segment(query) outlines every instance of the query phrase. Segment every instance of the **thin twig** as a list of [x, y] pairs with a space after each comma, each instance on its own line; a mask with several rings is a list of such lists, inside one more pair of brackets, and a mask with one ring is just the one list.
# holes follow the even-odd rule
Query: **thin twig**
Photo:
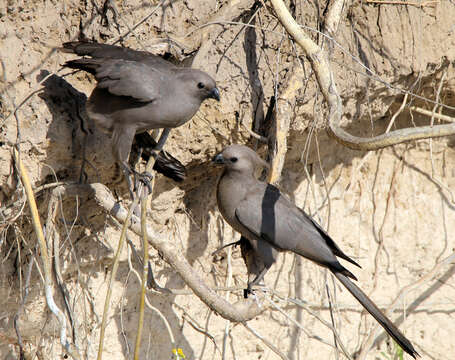
[[251, 129], [251, 128], [244, 124], [243, 120], [240, 122], [243, 127], [250, 135], [251, 136], [256, 139], [263, 143], [267, 143], [267, 138], [259, 134], [258, 134]]
[[261, 335], [254, 329], [247, 324], [246, 322], [242, 322], [242, 325], [254, 335], [259, 339], [276, 354], [284, 360], [289, 360], [289, 358], [282, 352], [269, 341]]
[[[433, 117], [440, 120], [449, 122], [453, 123], [455, 122], [455, 118], [447, 115], [439, 114], [434, 112], [434, 110], [432, 111], [420, 108], [421, 107], [411, 106], [409, 110], [414, 111], [423, 115]], [[439, 104], [434, 104], [437, 105]]]
[[56, 229], [55, 221], [60, 202], [60, 197], [57, 191], [53, 190], [51, 194], [51, 198], [48, 205], [48, 210], [46, 224], [46, 239], [48, 244], [50, 244], [53, 238], [53, 244], [54, 270], [57, 284], [61, 292], [69, 318], [72, 330], [73, 342], [77, 345], [77, 325], [75, 325], [75, 318], [69, 300], [69, 293], [63, 280], [60, 269], [60, 236]]
[[[431, 179], [443, 189], [448, 192], [453, 204], [453, 194], [447, 185], [446, 185], [440, 180], [435, 176], [435, 169], [433, 155], [433, 144], [431, 138], [429, 142], [430, 148], [430, 155], [432, 170], [431, 175]], [[440, 95], [442, 89], [444, 81], [447, 75], [447, 68], [443, 73], [440, 80], [435, 100], [439, 103]], [[434, 123], [434, 118], [440, 118], [441, 114], [436, 114], [436, 110], [438, 106], [435, 104], [431, 113], [431, 127]], [[454, 122], [454, 120], [451, 121]]]
[[107, 291], [106, 295], [104, 308], [100, 331], [99, 346], [97, 360], [102, 360], [102, 356], [104, 344], [105, 331], [110, 304], [110, 300], [112, 293], [113, 283], [119, 266], [120, 260], [120, 256], [125, 240], [126, 236], [126, 232], [129, 226], [130, 220], [132, 216], [134, 210], [138, 204], [139, 198], [136, 196], [127, 213], [125, 218], [120, 237], [117, 250], [115, 256]]
[[186, 311], [184, 307], [181, 306], [176, 303], [172, 304], [183, 312], [182, 318], [183, 320], [188, 322], [193, 329], [202, 334], [209, 339], [213, 343], [215, 351], [218, 351], [221, 356], [221, 352], [216, 343], [215, 337], [202, 328], [202, 326], [198, 324], [198, 322]]
[[[392, 303], [386, 308], [385, 314], [388, 315], [392, 310], [396, 308], [406, 295], [412, 290], [421, 286], [425, 283], [431, 280], [442, 268], [448, 264], [455, 262], [455, 253], [453, 253], [447, 257], [443, 260], [435, 265], [431, 270], [415, 282], [408, 285], [402, 288], [397, 295]], [[377, 331], [379, 328], [379, 324], [375, 324], [377, 325], [370, 331], [369, 337], [364, 342], [361, 350], [358, 356], [359, 360], [365, 358], [366, 354], [374, 343]]]
[[327, 52], [320, 48], [302, 29], [292, 16], [282, 0], [271, 0], [272, 5], [279, 20], [288, 32], [304, 51], [308, 58], [315, 73], [317, 81], [329, 108], [328, 125], [328, 133], [343, 145], [352, 149], [365, 151], [374, 150], [412, 140], [422, 139], [447, 136], [455, 134], [455, 124], [428, 126], [395, 130], [389, 133], [367, 138], [354, 136], [344, 130], [340, 125], [343, 114], [343, 107], [341, 99], [336, 87], [334, 76], [331, 68]]
[[150, 18], [158, 9], [159, 8], [163, 6], [166, 0], [163, 0], [159, 2], [159, 3], [149, 14], [144, 17], [138, 22], [130, 28], [128, 26], [129, 30], [122, 34], [116, 39], [114, 40], [113, 44], [115, 44], [124, 39], [132, 32], [138, 27]]
[[32, 254], [28, 265], [26, 274], [24, 290], [24, 294], [20, 305], [14, 317], [14, 326], [18, 340], [17, 340], [19, 347], [20, 355], [20, 359], [25, 359], [25, 352], [21, 334], [19, 328], [19, 317], [22, 312], [24, 306], [29, 293], [29, 289], [31, 274], [35, 258]]
[[[123, 337], [126, 349], [127, 350], [123, 353], [129, 360], [130, 352], [130, 346], [125, 329], [124, 328], [124, 322], [123, 317], [125, 312], [124, 311], [124, 305], [125, 303], [124, 298], [127, 292], [128, 282], [129, 282], [130, 272], [126, 277], [125, 282], [123, 288], [122, 297], [121, 297], [119, 313], [120, 315], [120, 330], [121, 334]], [[130, 267], [130, 270], [135, 270], [132, 268], [131, 259], [131, 253], [129, 250], [128, 255], [128, 263]], [[140, 280], [140, 276], [139, 276], [136, 271], [136, 275]], [[127, 238], [128, 244], [130, 240], [127, 236]]]
[[[143, 247], [143, 265], [141, 289], [139, 313], [138, 326], [134, 354], [134, 359], [139, 360], [140, 347], [145, 308], [145, 297], [148, 279], [148, 272], [149, 260], [147, 230], [147, 220], [146, 216], [150, 203], [153, 192], [153, 188], [155, 183], [155, 178], [153, 175], [153, 167], [155, 164], [156, 156], [150, 156], [145, 171], [150, 174], [152, 174], [152, 178], [150, 184], [150, 193], [148, 187], [141, 183], [138, 191], [141, 195], [141, 228]], [[165, 138], [159, 141], [154, 150], [154, 154], [157, 154], [163, 147], [169, 133], [169, 129], [163, 129], [161, 136]]]
[[[325, 281], [325, 285], [327, 297], [329, 305], [329, 310], [332, 326], [335, 331], [336, 331], [336, 326], [333, 311], [332, 302], [329, 288], [327, 282], [327, 271], [324, 273], [326, 274]], [[339, 358], [339, 353], [337, 339], [335, 333], [333, 336], [334, 340], [335, 354], [336, 359], [338, 360]]]
[[[134, 359], [139, 360], [140, 352], [140, 347], [145, 311], [145, 298], [148, 276], [148, 261], [149, 257], [148, 250], [148, 243], [146, 226], [147, 222], [146, 217], [149, 200], [153, 192], [148, 193], [147, 187], [140, 183], [138, 191], [138, 197], [141, 197], [141, 229], [142, 235], [143, 257], [141, 286], [139, 312], [138, 325], [136, 335], [136, 339], [134, 351]], [[155, 157], [151, 156], [148, 162], [147, 169], [152, 162], [152, 169], [155, 162]], [[154, 177], [151, 181], [153, 188], [154, 182]]]
[[[384, 233], [384, 229], [390, 213], [389, 208], [390, 210], [391, 203], [394, 193], [393, 189], [394, 189], [397, 170], [399, 166], [397, 161], [394, 161], [392, 176], [387, 192], [386, 203], [384, 211], [384, 215], [379, 230], [377, 234], [378, 239], [377, 242], [378, 246], [375, 253], [374, 261], [374, 265], [373, 284], [371, 292], [375, 291], [377, 284], [379, 273], [378, 271], [379, 267], [379, 258], [382, 250], [386, 251], [385, 248]], [[379, 168], [376, 170], [379, 171]], [[373, 221], [374, 223], [374, 216]]]
[[388, 133], [393, 125], [397, 117], [402, 111], [404, 109], [407, 102], [408, 94], [405, 94], [402, 103], [400, 107], [395, 113], [392, 117], [387, 128], [385, 132]]
[[[226, 287], [230, 287], [231, 286], [232, 276], [232, 266], [231, 262], [232, 254], [232, 247], [229, 247], [227, 251], [227, 270], [226, 283]], [[223, 338], [222, 356], [222, 360], [225, 360], [227, 355], [227, 340], [229, 336], [231, 323], [228, 319], [225, 324], [225, 328]], [[229, 301], [230, 292], [227, 292], [225, 296], [227, 302], [228, 301]]]
[[402, 5], [413, 6], [421, 8], [435, 4], [439, 4], [441, 0], [431, 0], [420, 2], [405, 1], [393, 0], [366, 0], [367, 5], [368, 4], [385, 5]]
[[[176, 344], [175, 341], [175, 337], [173, 333], [169, 323], [165, 316], [162, 313], [162, 312], [152, 305], [151, 304], [147, 297], [145, 297], [145, 303], [148, 308], [153, 311], [156, 312], [163, 321], [165, 325], [169, 335], [172, 347], [175, 348]], [[130, 270], [136, 277], [138, 281], [141, 281], [141, 277], [137, 271], [133, 268], [131, 261], [131, 257], [129, 253], [128, 258], [128, 263]], [[132, 250], [131, 253], [135, 253], [134, 245], [128, 237], [127, 238], [128, 244]]]
[[[299, 300], [286, 297], [277, 296], [281, 301], [290, 302], [295, 304], [304, 309], [318, 320], [324, 325], [330, 329], [337, 340], [340, 346], [343, 353], [348, 359], [352, 360], [352, 358], [347, 350], [344, 346], [338, 333], [334, 327], [329, 323], [323, 319], [317, 314], [313, 311], [308, 308], [303, 302]], [[264, 298], [268, 300], [272, 307], [279, 311], [298, 327], [306, 333], [308, 337], [313, 338], [323, 343], [332, 347], [336, 347], [333, 344], [329, 343], [318, 336], [310, 335], [306, 329], [299, 323], [288, 315], [277, 305], [271, 300], [267, 297]], [[274, 294], [277, 295], [277, 293]]]
[[[260, 307], [251, 299], [242, 299], [234, 304], [229, 303], [215, 292], [215, 290], [209, 288], [188, 262], [183, 254], [167, 239], [163, 239], [153, 230], [151, 226], [147, 226], [148, 237], [151, 245], [160, 252], [166, 262], [181, 276], [183, 280], [204, 303], [224, 318], [229, 319], [233, 322], [241, 322], [251, 320], [267, 309], [265, 306]], [[80, 196], [89, 197], [98, 205], [119, 221], [123, 223], [128, 220], [129, 228], [137, 234], [141, 235], [141, 229], [137, 217], [134, 217], [134, 221], [129, 221], [131, 214], [115, 200], [109, 190], [102, 184], [97, 183], [93, 184], [72, 184], [60, 187], [63, 196]]]
[[17, 111], [33, 97], [33, 96], [41, 91], [41, 88], [37, 88], [52, 76], [57, 74], [52, 72], [46, 76], [35, 85], [30, 93], [23, 98], [19, 103], [19, 105], [15, 106], [11, 113], [3, 120], [5, 124], [12, 115], [17, 115]]
[[13, 153], [17, 168], [24, 186], [32, 218], [33, 227], [39, 243], [44, 273], [44, 282], [47, 305], [51, 311], [58, 319], [60, 323], [60, 342], [70, 356], [76, 359], [80, 358], [68, 341], [66, 335], [66, 322], [64, 314], [58, 307], [53, 299], [52, 290], [52, 280], [51, 266], [46, 243], [41, 225], [38, 211], [28, 174], [23, 164], [18, 151], [14, 149]]

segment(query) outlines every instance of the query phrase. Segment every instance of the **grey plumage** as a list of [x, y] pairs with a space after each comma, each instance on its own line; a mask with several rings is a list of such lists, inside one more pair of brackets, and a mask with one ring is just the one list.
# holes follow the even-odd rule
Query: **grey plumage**
[[81, 69], [94, 75], [98, 83], [87, 102], [87, 112], [90, 117], [100, 129], [111, 135], [113, 154], [125, 173], [127, 181], [132, 170], [127, 163], [134, 135], [151, 129], [164, 128], [174, 128], [182, 125], [193, 117], [205, 99], [212, 98], [219, 100], [219, 91], [213, 78], [205, 72], [195, 69], [179, 67], [152, 54], [116, 46], [96, 43], [78, 42], [63, 43], [63, 51], [86, 57], [65, 62], [64, 66], [75, 69]]
[[[153, 170], [177, 182], [181, 182], [185, 180], [187, 175], [185, 167], [181, 162], [166, 151], [162, 150], [156, 155], [156, 159]], [[154, 138], [147, 132], [143, 132], [135, 135], [132, 147], [132, 153], [137, 153], [146, 163], [155, 152], [154, 150], [157, 144]]]
[[346, 255], [342, 251], [322, 228], [303, 211], [292, 203], [274, 186], [257, 180], [254, 176], [255, 167], [259, 165], [267, 165], [255, 152], [247, 147], [239, 145], [233, 145], [228, 147], [214, 158], [214, 162], [225, 166], [217, 187], [217, 199], [218, 207], [225, 220], [248, 241], [252, 248], [249, 252], [254, 258], [254, 266], [249, 266], [249, 270], [255, 272], [255, 279], [248, 284], [248, 290], [260, 281], [268, 270], [277, 259], [278, 253], [282, 251], [291, 251], [309, 259], [324, 267], [328, 268], [348, 290], [381, 325], [398, 344], [409, 354], [414, 358], [418, 355], [410, 342], [367, 296], [349, 278], [356, 280], [355, 276], [338, 261], [337, 257], [342, 258], [355, 265], [361, 267]]

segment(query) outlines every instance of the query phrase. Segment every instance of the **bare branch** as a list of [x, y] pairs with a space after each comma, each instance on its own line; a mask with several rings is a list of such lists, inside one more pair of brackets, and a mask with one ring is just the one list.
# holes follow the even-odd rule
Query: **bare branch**
[[44, 236], [36, 203], [30, 181], [28, 174], [21, 159], [18, 150], [14, 149], [14, 157], [18, 171], [20, 175], [23, 186], [24, 186], [31, 214], [34, 230], [37, 237], [43, 263], [45, 292], [47, 305], [52, 312], [58, 319], [60, 323], [60, 343], [74, 359], [79, 359], [79, 357], [74, 346], [69, 343], [66, 336], [66, 322], [64, 314], [56, 304], [53, 297], [52, 290], [52, 278], [50, 258], [49, 259], [48, 248]]
[[[159, 237], [150, 226], [147, 226], [147, 236], [150, 243], [163, 257], [182, 278], [185, 282], [202, 301], [214, 311], [223, 317], [233, 322], [242, 322], [250, 320], [267, 310], [267, 306], [258, 307], [253, 298], [242, 299], [233, 304], [230, 303], [217, 294], [214, 290], [210, 289], [193, 269], [180, 251], [170, 242]], [[128, 211], [115, 201], [107, 187], [99, 183], [91, 184], [69, 184], [58, 188], [61, 195], [66, 197], [75, 196], [85, 196], [95, 200], [95, 202], [122, 223], [126, 220]], [[141, 234], [141, 227], [139, 219], [134, 214], [128, 228], [140, 236]]]
[[367, 5], [368, 4], [373, 4], [380, 5], [378, 4], [387, 5], [400, 5], [413, 6], [421, 8], [428, 6], [434, 6], [439, 3], [440, 3], [440, 0], [431, 0], [420, 2], [392, 0], [366, 0]]
[[[145, 172], [152, 174], [152, 179], [148, 187], [141, 183], [139, 187], [137, 195], [142, 194], [141, 199], [141, 231], [143, 243], [143, 265], [141, 289], [138, 326], [136, 340], [134, 355], [134, 360], [139, 360], [140, 347], [143, 325], [145, 309], [145, 301], [146, 287], [148, 279], [148, 271], [149, 261], [147, 231], [147, 210], [150, 206], [153, 190], [155, 183], [155, 178], [153, 175], [153, 170], [156, 160], [156, 156], [151, 156], [148, 161]], [[161, 151], [168, 136], [170, 131], [169, 129], [163, 129], [158, 143], [154, 149], [155, 154]]]
[[329, 2], [327, 14], [325, 18], [324, 28], [324, 32], [333, 37], [334, 37], [337, 31], [343, 9], [344, 8], [345, 0], [333, 0]]
[[[172, 348], [175, 348], [176, 344], [175, 341], [175, 337], [172, 331], [172, 329], [167, 319], [160, 310], [152, 305], [147, 297], [145, 297], [145, 303], [148, 308], [153, 311], [157, 313], [164, 323], [168, 332]], [[131, 261], [131, 253], [133, 253], [138, 261], [141, 265], [144, 264], [140, 260], [132, 242], [127, 235], [127, 240], [130, 250], [128, 254], [128, 263], [130, 270], [136, 277], [139, 282], [141, 281], [141, 277], [137, 271], [134, 268]]]
[[285, 360], [289, 360], [289, 358], [282, 352], [269, 341], [246, 323], [242, 323], [245, 327], [248, 330], [259, 339], [276, 354], [282, 359]]
[[[120, 256], [126, 237], [126, 232], [129, 226], [132, 217], [133, 211], [136, 207], [140, 198], [137, 195], [134, 200], [129, 209], [125, 215], [123, 221], [123, 225], [117, 249], [115, 254], [106, 295], [101, 325], [100, 328], [99, 346], [98, 349], [97, 360], [101, 360], [102, 359], [104, 344], [105, 332], [110, 305], [110, 301], [112, 293], [113, 283], [117, 273], [120, 261]], [[54, 192], [60, 191], [62, 188], [55, 188]]]
[[[455, 260], [455, 253], [453, 253], [447, 257], [443, 260], [435, 265], [430, 271], [421, 277], [414, 283], [409, 284], [402, 288], [397, 295], [394, 300], [388, 307], [386, 312], [386, 316], [402, 302], [406, 295], [411, 291], [421, 286], [435, 277], [439, 271], [445, 267], [450, 264], [453, 269], [453, 264]], [[358, 356], [359, 360], [365, 358], [367, 352], [371, 347], [376, 339], [376, 333], [379, 326], [377, 323], [370, 332], [370, 334], [367, 339], [363, 344], [362, 348]], [[410, 312], [410, 306], [406, 308], [405, 312]], [[435, 282], [440, 284], [442, 283], [439, 279]], [[421, 294], [419, 297], [423, 296]]]
[[275, 109], [275, 114], [271, 132], [269, 138], [268, 148], [271, 166], [268, 177], [268, 183], [276, 183], [279, 179], [284, 165], [285, 157], [287, 150], [287, 137], [294, 109], [296, 98], [295, 94], [301, 86], [303, 75], [303, 70], [298, 60], [296, 60], [293, 66], [293, 70], [289, 72], [291, 74], [285, 83], [284, 88], [280, 95], [277, 99]]
[[411, 110], [426, 116], [433, 117], [440, 120], [449, 122], [453, 123], [455, 122], [455, 118], [450, 116], [445, 115], [436, 113], [433, 111], [428, 110], [420, 108], [415, 106], [411, 106], [410, 109]]
[[[206, 27], [203, 31], [200, 31], [196, 28], [191, 40], [191, 49], [199, 49], [193, 61], [193, 66], [201, 66], [201, 59], [204, 59], [212, 48], [214, 44], [208, 39], [216, 37], [213, 31], [210, 27]], [[227, 4], [225, 5], [209, 19], [208, 23], [219, 23], [227, 20], [228, 21], [239, 17], [247, 9], [251, 8], [253, 1], [251, 0], [232, 0]], [[185, 37], [189, 36], [191, 34], [187, 34]]]
[[329, 109], [328, 130], [329, 135], [333, 137], [339, 142], [349, 148], [357, 150], [375, 150], [407, 141], [414, 140], [447, 136], [455, 134], [455, 124], [450, 124], [434, 126], [426, 126], [415, 128], [408, 128], [396, 130], [389, 133], [369, 138], [363, 138], [354, 136], [348, 133], [340, 127], [340, 123], [343, 111], [341, 99], [337, 90], [327, 53], [318, 46], [299, 26], [286, 7], [282, 0], [270, 0], [278, 18], [287, 31], [302, 48], [306, 54], [311, 64], [314, 71], [321, 90], [328, 104]]

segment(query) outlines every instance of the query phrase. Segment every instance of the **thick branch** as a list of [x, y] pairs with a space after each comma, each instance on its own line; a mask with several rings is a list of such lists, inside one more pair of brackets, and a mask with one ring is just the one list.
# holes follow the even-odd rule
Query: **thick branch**
[[[185, 282], [202, 301], [214, 311], [223, 317], [233, 322], [242, 322], [250, 320], [264, 311], [267, 307], [263, 306], [259, 308], [256, 303], [251, 297], [248, 299], [243, 299], [234, 304], [229, 303], [224, 299], [216, 294], [213, 290], [207, 287], [203, 281], [190, 265], [181, 252], [166, 239], [160, 239], [150, 226], [147, 226], [147, 236], [150, 243], [164, 258], [182, 278]], [[117, 203], [107, 188], [103, 184], [97, 183], [92, 184], [77, 184], [61, 186], [59, 188], [62, 196], [85, 196], [95, 200], [97, 204], [108, 212], [118, 220], [123, 223], [127, 215], [127, 210]], [[141, 226], [138, 218], [133, 216], [129, 228], [137, 234], [141, 236]]]
[[342, 102], [337, 90], [327, 53], [311, 40], [292, 17], [282, 0], [270, 0], [273, 6], [277, 16], [281, 23], [294, 40], [302, 47], [308, 58], [316, 75], [317, 80], [324, 97], [328, 104], [329, 110], [328, 133], [343, 145], [352, 149], [361, 150], [375, 150], [407, 141], [414, 140], [447, 136], [455, 134], [455, 124], [449, 124], [443, 125], [401, 129], [370, 138], [364, 138], [353, 136], [342, 129], [339, 125], [342, 117]]
[[327, 14], [325, 18], [324, 25], [324, 32], [333, 37], [334, 37], [337, 31], [343, 9], [344, 8], [345, 0], [331, 0], [328, 6]]
[[269, 155], [271, 166], [268, 177], [268, 183], [276, 183], [279, 179], [284, 166], [286, 151], [287, 153], [287, 137], [292, 117], [294, 113], [294, 109], [296, 98], [295, 94], [302, 85], [303, 71], [299, 61], [293, 63], [293, 70], [289, 72], [289, 76], [285, 83], [284, 88], [277, 99], [275, 109], [275, 114], [273, 122], [273, 128], [269, 136], [268, 143]]

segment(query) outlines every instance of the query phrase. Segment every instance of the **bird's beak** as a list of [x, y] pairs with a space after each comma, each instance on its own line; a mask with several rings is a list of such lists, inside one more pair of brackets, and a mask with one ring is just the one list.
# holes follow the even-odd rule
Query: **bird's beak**
[[212, 160], [212, 162], [216, 164], [221, 165], [225, 163], [225, 160], [222, 154], [220, 153], [216, 155]]
[[210, 91], [209, 96], [209, 97], [218, 100], [216, 101], [220, 101], [220, 93], [218, 88], [216, 87], [215, 87]]

